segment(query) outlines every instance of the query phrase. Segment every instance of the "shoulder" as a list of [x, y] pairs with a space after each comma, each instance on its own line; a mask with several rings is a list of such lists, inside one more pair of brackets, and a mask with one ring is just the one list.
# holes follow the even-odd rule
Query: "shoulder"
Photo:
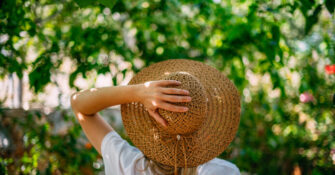
[[140, 151], [135, 147], [131, 146], [127, 141], [120, 137], [120, 136], [117, 132], [113, 131], [112, 131], [105, 135], [101, 145], [102, 155], [109, 154], [115, 154], [118, 156], [133, 156], [139, 154], [139, 155], [143, 155], [141, 151]]
[[101, 150], [104, 163], [105, 167], [105, 174], [108, 175], [130, 174], [132, 175], [136, 174], [135, 171], [135, 163], [138, 162], [139, 164], [139, 168], [143, 168], [145, 163], [144, 157], [141, 151], [140, 151], [135, 147], [131, 146], [127, 141], [120, 137], [120, 135], [114, 131], [112, 131], [106, 135], [103, 140], [101, 145]]
[[223, 174], [221, 173], [232, 175], [240, 175], [240, 172], [237, 166], [234, 164], [228, 161], [222, 159], [216, 158], [215, 158], [210, 161], [204, 164], [199, 166], [199, 171], [198, 169], [199, 174]]

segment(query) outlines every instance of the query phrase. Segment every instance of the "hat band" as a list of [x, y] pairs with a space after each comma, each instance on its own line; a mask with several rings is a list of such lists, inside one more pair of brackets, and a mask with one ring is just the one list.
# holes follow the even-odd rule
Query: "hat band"
[[[175, 175], [179, 174], [177, 172], [178, 169], [177, 164], [177, 158], [178, 146], [181, 142], [182, 144], [182, 150], [184, 158], [185, 171], [187, 168], [187, 157], [186, 152], [185, 143], [187, 143], [185, 136], [182, 136], [178, 134], [176, 135], [174, 136], [176, 137], [169, 137], [167, 141], [163, 141], [163, 142], [168, 143], [176, 141], [176, 143], [174, 149], [174, 163], [173, 161], [174, 167], [174, 173]], [[185, 175], [186, 170], [185, 172], [184, 170], [184, 175]]]
[[[162, 137], [162, 142], [166, 144], [173, 142], [177, 142], [175, 143], [174, 152], [174, 159], [172, 163], [170, 159], [167, 160], [171, 162], [170, 164], [172, 165], [173, 163], [174, 167], [174, 174], [177, 175], [177, 171], [178, 169], [177, 165], [178, 165], [177, 159], [178, 149], [180, 147], [178, 147], [181, 143], [182, 149], [182, 151], [184, 159], [185, 170], [187, 169], [187, 156], [186, 152], [185, 143], [188, 147], [188, 151], [191, 151], [195, 149], [199, 146], [199, 144], [191, 148], [187, 142], [187, 138], [192, 138], [192, 136], [188, 136], [182, 135], [176, 134], [178, 135], [170, 135], [167, 137]], [[211, 138], [211, 134], [210, 134], [202, 141], [206, 142]], [[185, 172], [184, 170], [184, 175], [185, 175], [186, 171]], [[165, 138], [166, 140], [166, 141], [164, 140]]]

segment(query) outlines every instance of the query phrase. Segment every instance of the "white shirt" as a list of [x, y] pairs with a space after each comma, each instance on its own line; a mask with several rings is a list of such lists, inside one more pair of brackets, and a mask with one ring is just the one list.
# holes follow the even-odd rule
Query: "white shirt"
[[[153, 175], [149, 167], [144, 171], [136, 171], [135, 166], [136, 160], [138, 160], [136, 168], [140, 170], [144, 170], [146, 166], [147, 161], [144, 157], [143, 153], [138, 149], [128, 144], [128, 142], [121, 138], [115, 131], [111, 131], [105, 136], [102, 142], [101, 149], [103, 159], [105, 167], [105, 171], [106, 175]], [[217, 175], [221, 174], [228, 175], [240, 175], [239, 169], [233, 164], [225, 160], [215, 158], [210, 161], [197, 167], [197, 171], [198, 175]]]

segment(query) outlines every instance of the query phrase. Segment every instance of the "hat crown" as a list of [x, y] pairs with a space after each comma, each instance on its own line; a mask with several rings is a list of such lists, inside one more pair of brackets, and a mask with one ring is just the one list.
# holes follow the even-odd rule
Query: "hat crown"
[[[161, 114], [168, 121], [168, 125], [173, 129], [164, 130], [162, 126], [151, 117], [144, 105], [138, 102], [129, 103], [121, 105], [121, 110], [123, 123], [129, 137], [137, 148], [141, 150], [146, 157], [164, 165], [183, 167], [195, 167], [211, 160], [220, 154], [226, 149], [233, 139], [237, 131], [240, 119], [240, 114], [241, 110], [239, 92], [231, 81], [223, 74], [219, 70], [198, 61], [182, 59], [171, 59], [153, 64], [143, 69], [134, 76], [129, 83], [130, 85], [166, 79], [176, 79], [183, 83], [179, 86], [175, 86], [175, 88], [188, 89], [193, 99], [191, 102], [177, 104], [184, 106], [188, 106], [190, 115], [187, 114], [180, 119], [192, 117], [185, 121], [176, 121], [177, 113], [170, 113], [175, 118], [171, 118], [166, 111], [159, 109]], [[203, 116], [204, 121], [200, 122], [194, 118], [194, 116], [200, 116], [200, 121]], [[194, 105], [203, 110], [195, 110], [188, 105]], [[191, 73], [191, 80], [184, 80], [185, 77], [189, 78]], [[198, 98], [203, 100], [197, 100], [198, 94], [203, 94]], [[190, 86], [189, 82], [196, 83]], [[194, 125], [202, 125], [198, 127], [194, 127]], [[177, 72], [178, 75], [173, 75]]]
[[181, 82], [181, 85], [177, 86], [172, 86], [175, 88], [184, 89], [189, 91], [189, 96], [193, 99], [189, 102], [172, 103], [181, 106], [186, 106], [189, 110], [186, 112], [173, 112], [162, 109], [158, 109], [159, 114], [167, 121], [168, 125], [166, 128], [158, 127], [171, 134], [187, 134], [192, 133], [198, 130], [203, 123], [206, 116], [207, 106], [207, 97], [205, 89], [200, 82], [196, 77], [186, 72], [175, 72], [173, 73], [167, 73], [163, 79], [168, 80], [176, 80]]

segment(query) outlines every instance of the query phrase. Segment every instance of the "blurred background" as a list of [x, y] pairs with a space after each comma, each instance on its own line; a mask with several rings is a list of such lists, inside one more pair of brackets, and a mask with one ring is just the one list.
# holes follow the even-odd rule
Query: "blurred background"
[[[83, 133], [70, 108], [70, 96], [73, 92], [87, 88], [108, 86], [125, 85], [142, 68], [159, 61], [175, 58], [182, 58], [198, 60], [216, 68], [229, 77], [236, 85], [241, 95], [242, 111], [240, 126], [236, 137], [229, 148], [219, 157], [235, 163], [243, 174], [311, 174], [315, 175], [335, 173], [335, 26], [335, 0], [136, 0], [1, 0], [0, 5], [0, 174], [103, 174], [104, 169], [102, 159], [87, 140]], [[128, 139], [123, 129], [119, 106], [103, 110], [102, 114], [123, 137]]]

